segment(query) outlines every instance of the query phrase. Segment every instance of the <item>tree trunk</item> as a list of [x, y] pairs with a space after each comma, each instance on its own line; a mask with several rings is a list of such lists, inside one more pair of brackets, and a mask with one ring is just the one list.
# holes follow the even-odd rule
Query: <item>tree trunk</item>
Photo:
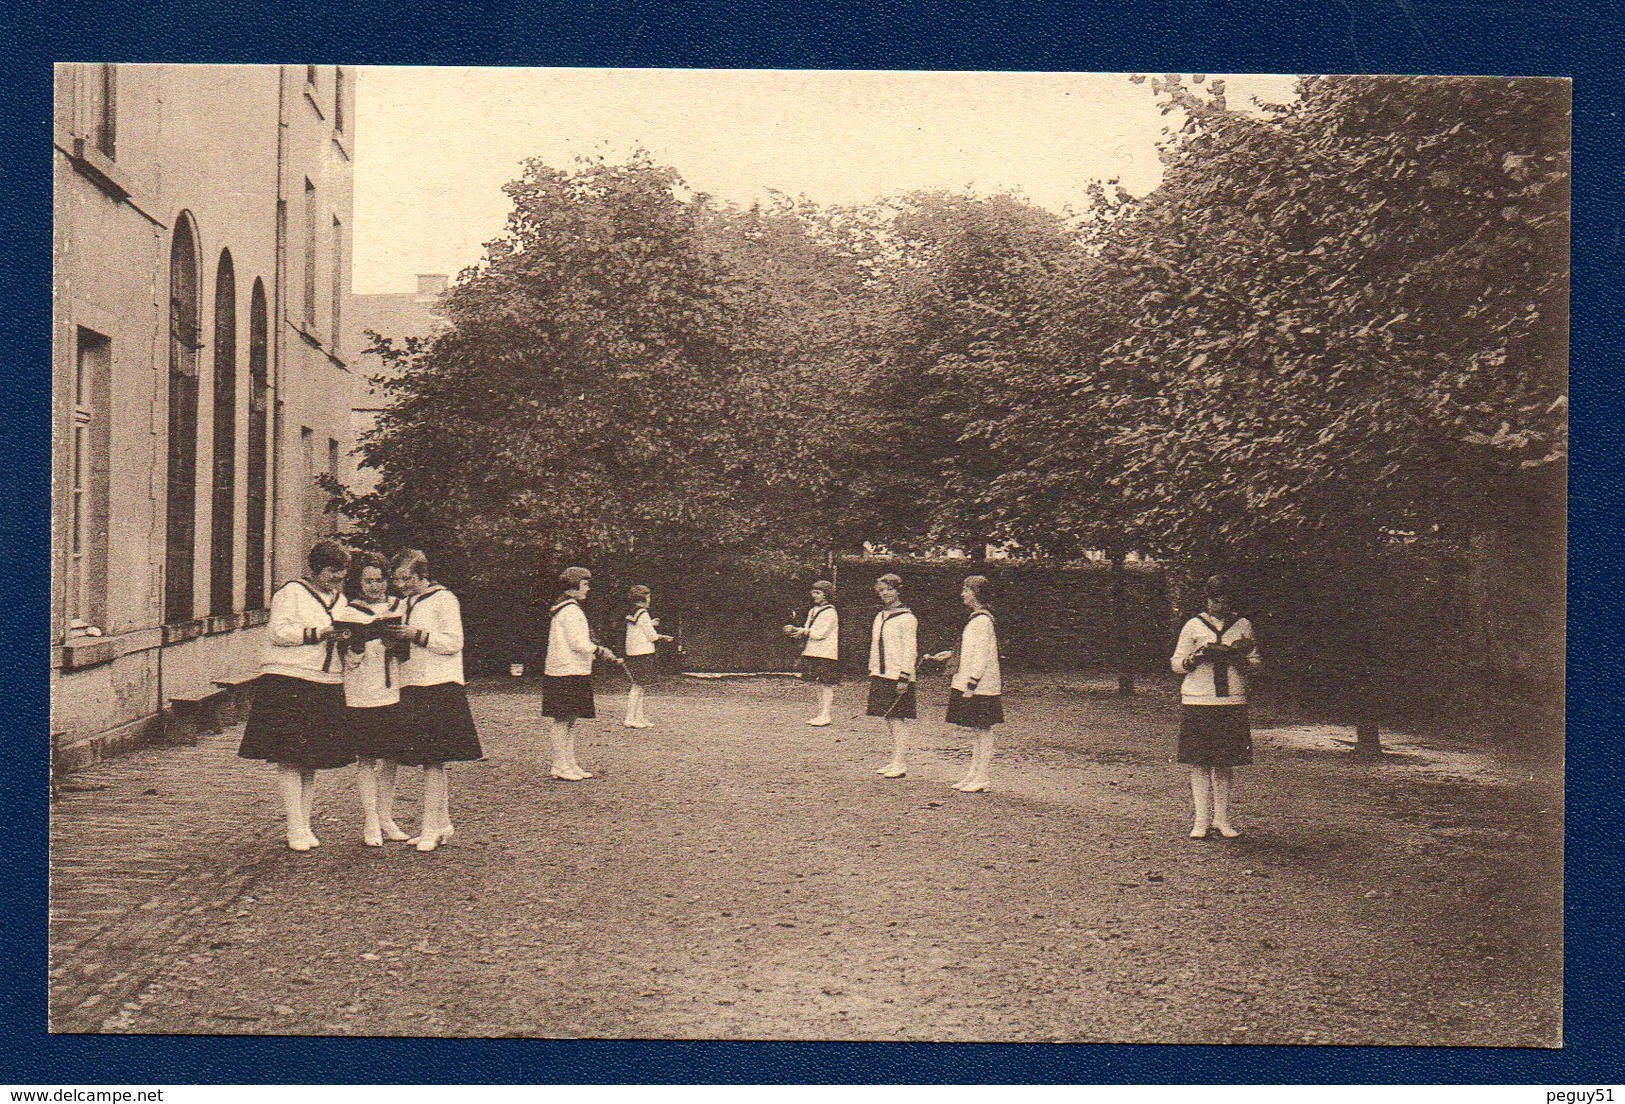
[[1121, 695], [1133, 695], [1135, 688], [1135, 674], [1129, 630], [1125, 583], [1125, 565], [1127, 553], [1114, 550], [1108, 552], [1110, 571], [1110, 595], [1112, 614], [1113, 651], [1117, 674], [1117, 692]]
[[1356, 734], [1356, 744], [1353, 752], [1357, 759], [1368, 760], [1380, 759], [1384, 754], [1379, 735], [1379, 727], [1375, 718], [1365, 717], [1356, 720], [1355, 728]]

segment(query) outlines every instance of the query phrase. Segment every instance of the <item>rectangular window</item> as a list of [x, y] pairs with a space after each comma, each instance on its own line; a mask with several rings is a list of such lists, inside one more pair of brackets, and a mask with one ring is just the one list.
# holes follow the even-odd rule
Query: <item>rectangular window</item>
[[[323, 519], [323, 533], [330, 536], [336, 534], [338, 529], [338, 513], [326, 510], [328, 497], [325, 487], [322, 495]], [[335, 480], [339, 477], [339, 445], [337, 441], [330, 438], [328, 442], [328, 453], [326, 474]]]
[[307, 329], [314, 329], [316, 317], [317, 259], [317, 207], [315, 187], [307, 177], [304, 182], [304, 198], [305, 264], [303, 286], [303, 318]]
[[341, 221], [334, 216], [331, 228], [331, 258], [332, 270], [331, 305], [331, 350], [335, 355], [339, 352], [341, 337], [343, 290], [343, 238]]
[[108, 529], [109, 422], [107, 408], [111, 371], [111, 343], [109, 338], [84, 328], [78, 329], [73, 389], [72, 427], [69, 439], [69, 509], [68, 560], [65, 579], [69, 632], [102, 624], [105, 618]]
[[345, 97], [346, 87], [345, 74], [342, 68], [336, 66], [334, 71], [335, 81], [334, 108], [334, 129], [341, 133], [345, 130]]
[[94, 64], [85, 67], [87, 117], [86, 122], [86, 135], [97, 150], [110, 160], [115, 158], [117, 135], [116, 86], [116, 67], [111, 64]]
[[300, 431], [302, 470], [303, 501], [305, 518], [306, 538], [302, 543], [303, 548], [307, 549], [320, 536], [321, 494], [317, 479], [319, 473], [315, 450], [315, 436], [312, 428], [301, 426]]

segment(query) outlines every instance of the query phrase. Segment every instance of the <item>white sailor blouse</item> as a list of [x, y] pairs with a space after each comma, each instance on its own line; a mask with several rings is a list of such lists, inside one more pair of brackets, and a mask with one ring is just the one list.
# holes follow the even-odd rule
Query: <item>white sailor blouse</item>
[[1253, 626], [1245, 616], [1239, 616], [1227, 622], [1203, 613], [1189, 619], [1182, 630], [1171, 663], [1173, 671], [1185, 675], [1181, 688], [1181, 703], [1189, 705], [1246, 705], [1247, 680], [1246, 672], [1261, 666], [1262, 660], [1255, 645], [1245, 657], [1233, 654], [1226, 657], [1193, 659], [1201, 646], [1219, 643], [1230, 645], [1254, 640]]
[[570, 676], [591, 675], [593, 663], [597, 650], [585, 612], [574, 598], [565, 598], [552, 605], [544, 674], [552, 676]]
[[464, 635], [459, 602], [455, 594], [443, 587], [434, 587], [405, 601], [403, 609], [406, 628], [409, 632], [410, 650], [408, 658], [401, 668], [402, 686], [427, 686], [465, 682], [463, 659]]
[[[338, 684], [343, 682], [342, 664], [330, 633], [334, 623], [333, 613], [346, 605], [342, 593], [324, 595], [307, 581], [301, 579], [287, 582], [273, 595], [269, 611], [267, 641], [262, 653], [262, 673], [292, 677], [320, 683]], [[323, 630], [330, 634], [323, 640]]]
[[989, 610], [978, 610], [971, 615], [962, 632], [957, 670], [951, 684], [953, 688], [968, 696], [999, 696], [1002, 691], [998, 646], [993, 615]]
[[624, 654], [628, 656], [654, 654], [659, 633], [648, 608], [641, 606], [625, 617], [627, 623]]
[[335, 621], [356, 633], [354, 640], [341, 646], [346, 706], [358, 708], [374, 708], [398, 703], [400, 696], [401, 664], [409, 653], [403, 645], [388, 644], [378, 636], [355, 631], [383, 619], [402, 617], [403, 602], [392, 597], [375, 602], [363, 600], [349, 601], [344, 609], [336, 612]]
[[917, 620], [912, 611], [905, 607], [881, 609], [875, 616], [872, 627], [869, 674], [891, 680], [903, 679], [914, 681], [917, 656]]
[[833, 660], [839, 658], [839, 617], [835, 606], [826, 603], [814, 606], [808, 613], [804, 623], [805, 641], [801, 654], [806, 657], [824, 658]]

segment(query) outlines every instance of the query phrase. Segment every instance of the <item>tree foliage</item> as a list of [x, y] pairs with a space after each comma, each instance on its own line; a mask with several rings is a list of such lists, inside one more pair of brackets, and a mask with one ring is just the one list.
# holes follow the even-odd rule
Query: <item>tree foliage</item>
[[918, 193], [862, 207], [825, 209], [785, 197], [743, 211], [690, 193], [675, 172], [640, 155], [621, 165], [587, 161], [566, 172], [533, 161], [507, 190], [514, 212], [482, 263], [462, 274], [447, 303], [451, 329], [431, 343], [384, 347], [398, 371], [393, 406], [364, 448], [382, 483], [347, 508], [381, 533], [451, 550], [494, 579], [600, 553], [677, 564], [708, 556], [800, 557], [870, 541], [906, 549], [1005, 540], [1064, 556], [1093, 548], [1219, 559], [1241, 555], [1368, 552], [1402, 541], [1456, 542], [1500, 513], [1546, 510], [1559, 498], [1565, 457], [1569, 104], [1559, 81], [1452, 78], [1305, 77], [1293, 105], [1253, 112], [1231, 110], [1221, 82], [1166, 76], [1150, 82], [1173, 122], [1160, 186], [1141, 198], [1097, 184], [1082, 216], [1057, 216], [1013, 195]]

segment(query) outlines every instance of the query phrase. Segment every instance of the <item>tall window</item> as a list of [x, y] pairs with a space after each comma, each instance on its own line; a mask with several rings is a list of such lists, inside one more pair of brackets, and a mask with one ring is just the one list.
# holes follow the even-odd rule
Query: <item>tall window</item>
[[334, 129], [342, 133], [345, 129], [345, 99], [346, 83], [344, 69], [336, 66], [334, 71], [335, 83], [334, 106]]
[[104, 623], [108, 534], [109, 397], [111, 370], [111, 342], [106, 336], [81, 328], [77, 330], [76, 364], [73, 385], [73, 423], [70, 437], [69, 476], [69, 555], [65, 577], [69, 631]]
[[256, 278], [251, 295], [248, 362], [250, 373], [248, 424], [246, 559], [246, 609], [259, 609], [265, 607], [266, 595], [267, 473], [269, 442], [268, 306], [263, 282]]
[[343, 292], [343, 238], [341, 221], [334, 216], [331, 227], [331, 272], [332, 276], [331, 297], [331, 349], [336, 355], [339, 351], [341, 336]]
[[111, 64], [92, 64], [84, 67], [87, 115], [86, 123], [87, 135], [96, 149], [110, 160], [116, 156], [117, 125], [116, 92], [116, 67]]
[[300, 426], [303, 500], [306, 530], [300, 547], [309, 547], [317, 538], [320, 532], [320, 496], [317, 481], [318, 472], [314, 431], [310, 427]]
[[[328, 536], [336, 535], [338, 528], [338, 517], [336, 512], [328, 510], [329, 495], [325, 486], [319, 498], [322, 511], [322, 534]], [[339, 446], [337, 441], [330, 438], [327, 443], [328, 450], [326, 474], [336, 481], [339, 474]]]
[[234, 587], [236, 408], [236, 313], [234, 267], [229, 251], [221, 251], [215, 289], [214, 327], [213, 478], [209, 613], [215, 617], [232, 613]]
[[307, 329], [314, 329], [316, 316], [317, 260], [317, 214], [316, 189], [309, 179], [304, 180], [304, 232], [305, 260], [303, 288], [303, 318]]
[[172, 240], [170, 264], [170, 310], [167, 511], [164, 607], [166, 622], [184, 621], [193, 617], [196, 491], [196, 460], [198, 420], [199, 287], [196, 236], [190, 214], [183, 212], [177, 221]]

